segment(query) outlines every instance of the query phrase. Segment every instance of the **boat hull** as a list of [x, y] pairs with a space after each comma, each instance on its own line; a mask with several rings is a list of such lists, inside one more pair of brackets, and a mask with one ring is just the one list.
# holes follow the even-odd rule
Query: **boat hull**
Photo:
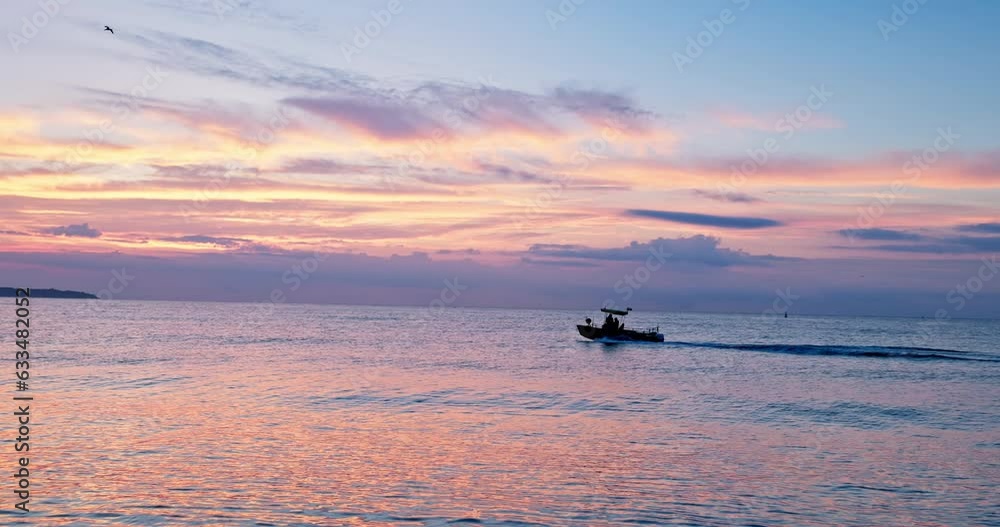
[[653, 331], [643, 332], [627, 329], [612, 332], [606, 331], [601, 327], [589, 325], [576, 325], [580, 335], [591, 340], [604, 340], [630, 342], [631, 341], [656, 342], [664, 342], [664, 335]]

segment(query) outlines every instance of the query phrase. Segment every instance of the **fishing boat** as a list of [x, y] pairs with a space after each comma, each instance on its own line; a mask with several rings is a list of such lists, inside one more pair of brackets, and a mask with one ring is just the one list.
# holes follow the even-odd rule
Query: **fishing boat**
[[659, 326], [642, 330], [626, 328], [623, 322], [615, 318], [615, 315], [623, 317], [628, 315], [632, 311], [630, 307], [625, 310], [602, 308], [601, 312], [607, 314], [603, 324], [599, 326], [594, 324], [591, 318], [585, 319], [586, 325], [577, 325], [578, 333], [589, 340], [659, 342], [664, 342], [664, 335], [659, 332]]

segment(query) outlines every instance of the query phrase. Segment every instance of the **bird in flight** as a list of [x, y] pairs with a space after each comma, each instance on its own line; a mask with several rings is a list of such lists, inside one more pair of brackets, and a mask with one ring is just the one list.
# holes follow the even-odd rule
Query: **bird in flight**
[[110, 31], [113, 35], [114, 33], [113, 29], [106, 25], [104, 28], [105, 31]]

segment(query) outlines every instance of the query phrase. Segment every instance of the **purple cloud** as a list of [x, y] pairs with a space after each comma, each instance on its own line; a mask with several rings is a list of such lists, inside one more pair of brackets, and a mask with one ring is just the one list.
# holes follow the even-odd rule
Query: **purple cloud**
[[723, 228], [744, 229], [752, 229], [776, 227], [784, 224], [775, 220], [764, 218], [722, 216], [683, 212], [636, 209], [626, 210], [626, 215], [637, 217], [651, 218], [671, 222]]
[[745, 193], [735, 192], [721, 192], [709, 191], [697, 189], [693, 189], [692, 193], [701, 197], [717, 201], [721, 201], [737, 203], [754, 203], [764, 201]]
[[[658, 259], [710, 266], [751, 265], [760, 265], [781, 260], [795, 260], [791, 258], [782, 258], [771, 255], [752, 255], [743, 251], [720, 247], [721, 239], [716, 237], [700, 235], [671, 239], [659, 238], [645, 242], [632, 241], [629, 245], [618, 248], [593, 248], [580, 245], [545, 244], [535, 244], [528, 249], [528, 256], [548, 258], [644, 262], [651, 256]], [[542, 263], [535, 259], [532, 263]]]
[[989, 223], [983, 223], [958, 226], [958, 231], [989, 234], [1000, 234], [1000, 222], [993, 222]]
[[181, 242], [216, 245], [223, 247], [238, 247], [250, 242], [250, 240], [241, 238], [217, 237], [202, 235], [187, 235], [187, 236], [163, 238], [162, 241]]
[[[921, 237], [917, 240], [912, 240], [908, 238], [895, 238], [895, 240], [906, 240], [917, 241], [921, 243], [899, 244], [888, 244], [869, 246], [835, 246], [836, 249], [859, 249], [889, 252], [960, 255], [965, 254], [979, 254], [1000, 251], [1000, 236], [947, 236], [943, 237]], [[888, 240], [888, 238], [866, 238], [873, 239]]]
[[319, 174], [367, 173], [368, 172], [389, 168], [384, 165], [362, 165], [343, 163], [331, 159], [313, 158], [298, 158], [287, 162], [277, 171], [284, 173]]
[[552, 91], [550, 98], [552, 103], [587, 120], [606, 119], [612, 122], [617, 122], [622, 126], [631, 130], [645, 130], [648, 125], [648, 121], [658, 116], [654, 112], [642, 109], [629, 97], [624, 94], [592, 89], [583, 89], [567, 86], [562, 86]]
[[847, 238], [878, 241], [918, 241], [926, 238], [920, 234], [897, 230], [874, 228], [867, 229], [845, 229], [837, 231], [837, 233]]
[[450, 135], [449, 131], [427, 115], [415, 108], [389, 102], [370, 99], [324, 97], [326, 98], [292, 97], [282, 101], [290, 105], [342, 125], [363, 130], [375, 137], [388, 140], [413, 139], [430, 137], [435, 134]]
[[[325, 257], [304, 287], [292, 292], [282, 280], [283, 272], [316, 253], [312, 251], [273, 253], [222, 251], [176, 257], [152, 257], [121, 252], [47, 253], [13, 252], [0, 253], [0, 272], [15, 282], [31, 286], [95, 291], [107, 286], [108, 269], [125, 269], [137, 278], [120, 297], [134, 299], [243, 301], [267, 307], [273, 289], [282, 289], [290, 302], [407, 305], [426, 307], [439, 294], [446, 277], [468, 287], [455, 306], [492, 306], [578, 309], [597, 306], [605, 299], [622, 300], [614, 285], [646, 262], [660, 242], [671, 255], [627, 302], [640, 311], [659, 309], [758, 313], [773, 302], [776, 289], [789, 289], [802, 298], [795, 308], [802, 313], [868, 315], [927, 315], [942, 306], [942, 294], [983, 264], [979, 259], [818, 259], [802, 260], [762, 257], [721, 248], [716, 238], [694, 237], [653, 241], [609, 249], [559, 245], [538, 246], [546, 250], [607, 252], [604, 259], [564, 258], [565, 262], [528, 252], [514, 255], [518, 262], [490, 265], [468, 258], [434, 260], [425, 254], [385, 257], [354, 253], [324, 252]], [[984, 290], [967, 307], [962, 316], [1000, 316], [1000, 294]], [[741, 261], [763, 259], [760, 265], [714, 264], [706, 257], [714, 253], [720, 258]], [[816, 280], [816, 276], [863, 276], [852, 280]]]
[[88, 223], [84, 223], [82, 224], [74, 224], [45, 229], [41, 232], [58, 236], [95, 238], [99, 237], [103, 234], [96, 229], [90, 227]]

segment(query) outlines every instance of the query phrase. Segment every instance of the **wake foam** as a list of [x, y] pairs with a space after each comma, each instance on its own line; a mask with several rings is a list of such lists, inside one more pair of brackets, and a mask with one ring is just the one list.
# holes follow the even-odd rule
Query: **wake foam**
[[707, 343], [669, 341], [662, 344], [678, 346], [719, 349], [820, 356], [843, 356], [910, 359], [923, 360], [957, 360], [991, 362], [1000, 362], [1000, 359], [994, 358], [978, 353], [966, 351], [935, 348], [895, 346], [848, 346], [826, 345], [790, 344], [741, 344]]

